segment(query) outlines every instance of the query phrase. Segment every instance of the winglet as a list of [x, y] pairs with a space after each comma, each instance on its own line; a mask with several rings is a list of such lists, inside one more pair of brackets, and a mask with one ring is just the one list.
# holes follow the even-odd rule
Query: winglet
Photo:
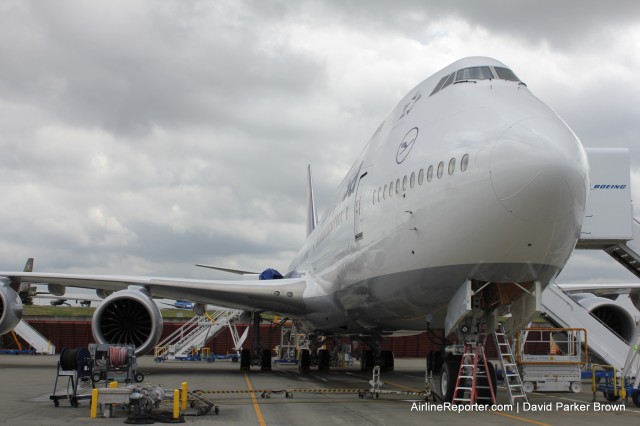
[[307, 193], [306, 197], [307, 205], [307, 238], [311, 233], [316, 227], [317, 225], [317, 217], [315, 201], [312, 178], [311, 166], [309, 163], [308, 168]]

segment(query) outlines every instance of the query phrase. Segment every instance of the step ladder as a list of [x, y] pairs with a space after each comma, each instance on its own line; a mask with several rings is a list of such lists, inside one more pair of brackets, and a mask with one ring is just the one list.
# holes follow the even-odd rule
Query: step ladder
[[460, 366], [452, 401], [453, 404], [496, 404], [496, 399], [491, 378], [488, 373], [489, 369], [487, 361], [485, 356], [483, 344], [476, 340], [471, 340], [466, 343]]
[[504, 377], [504, 382], [508, 392], [509, 402], [512, 404], [517, 401], [528, 402], [528, 400], [523, 385], [522, 379], [517, 366], [513, 353], [502, 324], [494, 331], [494, 339]]

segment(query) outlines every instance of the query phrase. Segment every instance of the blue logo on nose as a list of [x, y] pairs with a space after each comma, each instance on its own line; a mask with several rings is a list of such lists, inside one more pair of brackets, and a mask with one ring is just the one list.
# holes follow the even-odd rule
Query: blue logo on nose
[[416, 141], [418, 134], [418, 128], [414, 127], [405, 135], [399, 146], [397, 151], [396, 160], [397, 164], [401, 164], [406, 158], [409, 154], [412, 148]]

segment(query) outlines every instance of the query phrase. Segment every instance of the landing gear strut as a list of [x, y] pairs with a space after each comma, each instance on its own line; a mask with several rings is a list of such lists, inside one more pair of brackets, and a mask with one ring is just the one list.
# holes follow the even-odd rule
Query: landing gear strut
[[382, 335], [379, 333], [370, 335], [369, 338], [360, 338], [373, 349], [362, 351], [361, 360], [361, 371], [369, 371], [373, 370], [374, 366], [379, 366], [381, 371], [394, 371], [394, 356], [392, 351], [381, 349], [382, 345]]
[[250, 371], [250, 366], [260, 366], [262, 371], [271, 371], [271, 351], [268, 349], [263, 350], [261, 345], [260, 336], [260, 328], [261, 318], [260, 313], [254, 311], [253, 318], [253, 342], [252, 349], [243, 349], [241, 353], [240, 362], [241, 371], [246, 372]]

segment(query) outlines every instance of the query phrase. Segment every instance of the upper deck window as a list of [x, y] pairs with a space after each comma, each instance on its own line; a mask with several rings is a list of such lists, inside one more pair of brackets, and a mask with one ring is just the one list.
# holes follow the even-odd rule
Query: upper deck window
[[519, 82], [520, 80], [515, 74], [513, 71], [507, 68], [501, 67], [494, 67], [494, 69], [499, 79], [510, 81], [517, 81]]
[[471, 67], [462, 69], [457, 71], [456, 76], [456, 82], [468, 80], [480, 80], [493, 79], [494, 77], [489, 66], [478, 66], [476, 67]]

